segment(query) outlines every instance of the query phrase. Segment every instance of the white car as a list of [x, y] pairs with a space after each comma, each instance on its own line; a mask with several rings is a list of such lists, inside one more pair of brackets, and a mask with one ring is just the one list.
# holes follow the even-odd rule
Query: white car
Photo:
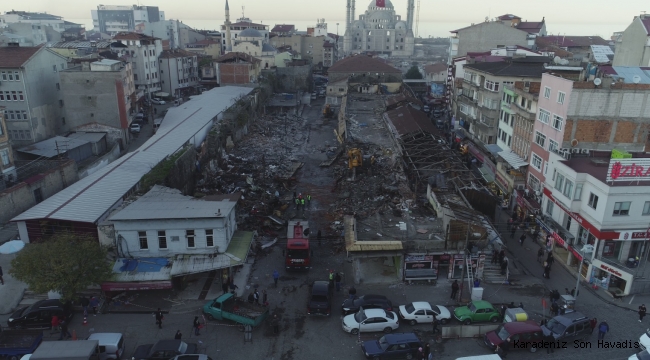
[[433, 306], [427, 302], [413, 302], [409, 304], [399, 306], [399, 313], [400, 317], [407, 321], [412, 325], [419, 323], [433, 323], [434, 314], [441, 324], [449, 323], [451, 317], [451, 313], [445, 306]]
[[140, 124], [134, 123], [132, 123], [130, 127], [130, 132], [133, 133], [140, 133], [141, 129], [141, 128]]
[[345, 316], [342, 321], [343, 330], [352, 334], [357, 334], [360, 332], [377, 332], [382, 331], [388, 334], [399, 327], [399, 323], [397, 315], [393, 312], [380, 309], [361, 309], [359, 312]]
[[644, 334], [640, 336], [639, 342], [640, 348], [641, 350], [645, 350], [650, 349], [650, 328], [648, 328]]
[[154, 104], [163, 105], [165, 104], [165, 101], [160, 99], [154, 98], [150, 101]]
[[636, 354], [634, 354], [629, 357], [628, 360], [646, 360], [650, 359], [650, 355], [648, 352], [648, 350], [644, 350]]

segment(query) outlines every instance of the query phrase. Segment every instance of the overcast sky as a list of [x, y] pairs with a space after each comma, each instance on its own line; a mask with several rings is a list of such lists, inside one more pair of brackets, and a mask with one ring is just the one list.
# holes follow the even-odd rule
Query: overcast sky
[[[584, 23], [592, 26], [600, 24], [619, 27], [622, 32], [634, 17], [645, 10], [650, 11], [650, 2], [646, 0], [625, 0], [613, 2], [606, 0], [544, 0], [540, 1], [518, 0], [478, 0], [444, 1], [421, 0], [420, 22], [461, 22], [469, 24], [483, 21], [487, 17], [491, 18], [507, 13], [511, 13], [520, 16], [523, 20], [538, 21], [545, 17], [548, 25], [553, 24], [551, 31], [555, 33], [562, 32], [561, 25]], [[266, 23], [285, 20], [315, 20], [324, 17], [328, 22], [345, 21], [346, 0], [233, 0], [230, 1], [231, 17], [235, 19], [241, 16], [241, 7], [245, 6], [246, 17]], [[140, 3], [140, 5], [158, 6], [165, 14], [167, 19], [191, 20], [189, 19], [214, 20], [224, 19], [224, 0], [158, 0]], [[90, 10], [95, 8], [99, 2], [84, 0], [26, 0], [16, 1], [2, 0], [1, 11], [19, 10], [39, 12], [43, 11], [70, 19], [91, 19]], [[407, 0], [392, 0], [397, 12], [405, 18]], [[138, 4], [137, 0], [101, 0], [106, 5], [129, 5]], [[363, 13], [372, 0], [358, 0], [356, 4], [356, 15]], [[575, 25], [568, 28], [573, 29]]]

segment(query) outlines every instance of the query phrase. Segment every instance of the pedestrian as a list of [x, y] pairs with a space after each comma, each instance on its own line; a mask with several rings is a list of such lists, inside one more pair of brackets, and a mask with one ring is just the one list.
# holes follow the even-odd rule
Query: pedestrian
[[64, 320], [66, 319], [62, 319], [59, 325], [60, 327], [60, 336], [59, 340], [63, 340], [64, 337], [66, 337], [66, 339], [72, 337], [72, 336], [68, 330], [68, 325], [67, 321]]
[[253, 304], [255, 300], [254, 294], [253, 293], [249, 293], [248, 297], [247, 298], [248, 303]]
[[88, 308], [90, 304], [90, 302], [86, 296], [82, 296], [80, 300], [80, 305], [82, 306], [84, 318], [88, 316]]
[[93, 312], [93, 316], [96, 316], [98, 312], [99, 300], [94, 296], [92, 296], [89, 304], [92, 308]]
[[523, 233], [522, 234], [519, 239], [520, 244], [523, 248], [523, 244], [526, 238], [526, 234], [525, 232]]
[[200, 334], [200, 330], [201, 326], [198, 315], [197, 317], [196, 315], [193, 321], [193, 327], [195, 336], [199, 336]]
[[177, 331], [174, 337], [175, 340], [181, 340], [182, 338], [182, 334], [180, 330], [177, 330]]
[[279, 332], [279, 320], [277, 314], [274, 314], [272, 319], [271, 324], [272, 325], [274, 334], [278, 334]]
[[305, 198], [301, 198], [300, 200], [300, 204], [304, 212], [305, 206]]
[[228, 291], [229, 285], [227, 281], [223, 281], [222, 284], [223, 295], [224, 293], [225, 295]]
[[307, 206], [309, 206], [311, 201], [311, 196], [308, 192], [306, 196]]
[[334, 274], [334, 270], [331, 270], [330, 268], [329, 277], [329, 284], [330, 288], [333, 288], [334, 286], [334, 279], [335, 275]]
[[321, 230], [318, 230], [317, 235], [317, 240], [320, 247], [322, 245], [321, 238], [322, 240], [321, 235]]
[[544, 269], [543, 277], [547, 279], [550, 279], [550, 274], [551, 266], [549, 262]]
[[455, 299], [457, 293], [459, 289], [459, 285], [457, 280], [454, 280], [454, 281], [451, 286], [452, 288], [450, 299]]
[[512, 217], [508, 219], [508, 223], [507, 225], [508, 230], [511, 230], [513, 227], [514, 220]]
[[593, 332], [597, 325], [597, 317], [596, 319], [595, 317], [591, 319], [590, 322], [591, 331], [590, 334], [593, 334]]
[[543, 335], [543, 340], [544, 344], [542, 345], [546, 346], [547, 354], [555, 352], [554, 351], [554, 345], [556, 341], [554, 337], [552, 332], [549, 332], [547, 335]]
[[0, 282], [3, 286], [4, 285], [3, 274], [2, 268], [0, 265]]
[[511, 229], [511, 231], [510, 238], [513, 239], [514, 239], [514, 238], [516, 231], [517, 227], [515, 226], [514, 225]]
[[511, 340], [509, 336], [506, 340], [496, 347], [495, 352], [499, 355], [504, 359], [506, 358], [508, 353], [510, 349], [510, 342]]
[[607, 322], [605, 321], [604, 321], [600, 323], [599, 327], [598, 340], [603, 340], [607, 332], [609, 332], [609, 326]]
[[59, 331], [60, 329], [60, 322], [61, 322], [58, 316], [57, 315], [53, 315], [51, 321], [52, 330], [55, 331]]
[[431, 353], [430, 345], [429, 342], [427, 342], [424, 347], [424, 351], [425, 359], [429, 359], [429, 357]]
[[553, 316], [557, 316], [559, 313], [559, 307], [557, 303], [555, 302], [554, 301], [551, 305], [550, 310], [551, 308], [551, 314], [552, 312]]
[[554, 262], [555, 261], [553, 256], [552, 253], [549, 252], [548, 256], [547, 257], [547, 262], [549, 266], [550, 267]]
[[268, 306], [268, 295], [266, 290], [263, 290], [262, 297], [262, 303], [264, 306]]
[[254, 298], [254, 301], [256, 305], [260, 305], [259, 299], [260, 297], [259, 293], [257, 289], [255, 289], [253, 294]]
[[273, 273], [273, 278], [275, 286], [276, 287], [277, 287], [279, 278], [280, 276], [279, 272], [276, 270], [274, 270]]
[[537, 255], [537, 262], [541, 263], [541, 260], [544, 254], [544, 250], [541, 246], [538, 250]]
[[501, 263], [501, 275], [505, 275], [508, 267], [508, 259], [506, 258], [505, 257]]
[[420, 360], [424, 360], [425, 359], [424, 356], [424, 352], [422, 347], [419, 347], [418, 350], [416, 357], [416, 359]]
[[505, 252], [502, 248], [499, 253], [499, 263], [500, 265], [503, 261], [505, 257]]
[[300, 205], [300, 200], [299, 198], [295, 198], [296, 210], [298, 210]]
[[340, 291], [341, 287], [341, 277], [339, 272], [337, 272], [335, 276], [335, 280], [336, 290], [337, 292]]
[[570, 293], [570, 295], [574, 297], [578, 295], [579, 291], [575, 288], [573, 288]]
[[438, 330], [439, 322], [436, 315], [433, 315], [432, 328], [432, 334], [436, 334]]
[[350, 299], [354, 299], [356, 295], [356, 288], [355, 290], [354, 286], [351, 286], [348, 291], [349, 297]]
[[646, 314], [647, 310], [644, 304], [642, 304], [639, 308], [638, 312], [639, 314], [639, 322], [642, 322], [643, 319]]
[[229, 285], [230, 292], [235, 296], [237, 295], [236, 292], [238, 288], [238, 287], [231, 278], [231, 281]]
[[162, 321], [164, 320], [164, 316], [160, 308], [158, 308], [156, 312], [154, 314], [156, 322], [156, 325], [158, 325], [159, 329], [162, 329]]

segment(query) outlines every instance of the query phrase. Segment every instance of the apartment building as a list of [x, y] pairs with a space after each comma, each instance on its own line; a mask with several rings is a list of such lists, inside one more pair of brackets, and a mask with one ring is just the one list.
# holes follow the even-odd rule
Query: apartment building
[[197, 55], [191, 52], [181, 49], [175, 49], [171, 50], [164, 50], [159, 57], [159, 61], [161, 84], [162, 92], [170, 94], [175, 97], [182, 97], [197, 93], [197, 88], [199, 85], [199, 76]]
[[617, 66], [650, 66], [650, 14], [643, 14], [635, 16], [631, 24], [625, 30], [622, 35], [615, 38], [615, 53], [612, 65]]
[[120, 32], [113, 37], [113, 40], [121, 44], [119, 47], [112, 47], [113, 51], [123, 60], [131, 63], [136, 89], [136, 96], [139, 99], [145, 96], [153, 96], [154, 93], [161, 91], [161, 82], [159, 72], [158, 58], [163, 51], [161, 39], [152, 37], [142, 34], [130, 32]]
[[4, 189], [9, 184], [14, 182], [17, 178], [16, 169], [13, 157], [13, 151], [10, 143], [3, 111], [0, 111], [0, 190]]
[[96, 10], [91, 10], [91, 14], [93, 22], [94, 30], [106, 34], [115, 34], [121, 32], [131, 32], [136, 30], [136, 25], [144, 23], [161, 21], [165, 19], [164, 11], [160, 11], [157, 6], [146, 6], [134, 5], [130, 6], [116, 5], [103, 5], [99, 4]]

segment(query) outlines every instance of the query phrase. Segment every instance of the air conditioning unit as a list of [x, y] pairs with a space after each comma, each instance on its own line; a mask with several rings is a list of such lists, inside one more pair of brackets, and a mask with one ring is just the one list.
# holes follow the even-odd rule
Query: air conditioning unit
[[539, 197], [540, 195], [541, 197], [541, 192], [539, 190], [535, 190], [535, 196]]
[[589, 154], [589, 149], [582, 149], [582, 154]]
[[529, 189], [525, 189], [524, 191], [526, 196], [529, 196], [530, 194], [530, 193]]
[[574, 149], [571, 149], [571, 153], [580, 153], [581, 151], [581, 149], [576, 148], [572, 148]]

